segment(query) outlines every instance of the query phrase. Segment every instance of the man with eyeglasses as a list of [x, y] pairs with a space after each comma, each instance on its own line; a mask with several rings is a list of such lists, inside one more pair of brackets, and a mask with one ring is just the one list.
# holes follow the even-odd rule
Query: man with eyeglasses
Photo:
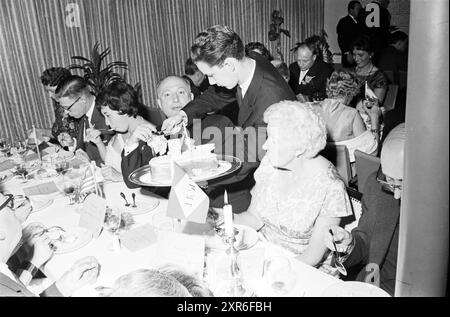
[[[11, 203], [17, 204], [15, 196], [9, 195], [4, 196], [0, 192], [0, 296], [71, 296], [73, 292], [87, 284], [96, 282], [99, 271], [99, 265], [97, 260], [92, 257], [87, 257], [77, 261], [55, 282], [50, 285], [32, 285], [31, 281], [34, 276], [40, 267], [50, 259], [53, 254], [48, 237], [43, 234], [39, 234], [32, 238], [32, 256], [28, 261], [24, 261], [19, 269], [20, 276], [13, 273], [7, 263], [11, 256], [15, 254], [21, 241], [22, 235], [22, 226], [21, 221], [17, 216], [16, 211]], [[27, 207], [20, 204], [19, 208]]]
[[[82, 77], [76, 76], [70, 76], [60, 82], [55, 92], [57, 100], [70, 117], [78, 119], [77, 137], [73, 138], [67, 133], [62, 133], [58, 135], [58, 140], [62, 146], [67, 146], [71, 150], [76, 151], [80, 149], [86, 152], [90, 160], [94, 160], [99, 167], [101, 163], [104, 163], [95, 144], [90, 142], [88, 137], [90, 129], [105, 130], [109, 129], [101, 112], [95, 106], [95, 97], [91, 92], [87, 83]], [[109, 141], [111, 135], [102, 135], [102, 140], [105, 142]]]
[[[395, 286], [398, 242], [400, 207], [402, 188], [404, 158], [405, 124], [403, 123], [393, 129], [385, 139], [381, 152], [381, 165], [379, 171], [368, 176], [362, 201], [362, 213], [356, 228], [349, 232], [338, 226], [332, 226], [326, 229], [325, 238], [325, 243], [330, 250], [335, 251], [334, 242], [338, 251], [346, 254], [344, 258], [344, 265], [348, 271], [356, 275], [357, 280], [376, 284], [390, 294], [394, 296]], [[332, 234], [328, 231], [331, 229]]]

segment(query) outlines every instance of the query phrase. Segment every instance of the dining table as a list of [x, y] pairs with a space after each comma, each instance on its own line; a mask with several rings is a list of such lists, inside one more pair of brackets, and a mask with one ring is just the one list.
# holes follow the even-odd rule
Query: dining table
[[[47, 283], [57, 280], [68, 270], [75, 261], [87, 256], [94, 256], [101, 265], [97, 280], [94, 284], [85, 286], [75, 292], [72, 296], [102, 296], [98, 289], [111, 288], [118, 277], [138, 269], [158, 269], [162, 267], [174, 266], [200, 278], [216, 296], [231, 296], [225, 291], [236, 278], [230, 276], [230, 255], [227, 251], [228, 245], [217, 234], [216, 230], [208, 223], [202, 224], [167, 217], [168, 199], [163, 198], [143, 188], [129, 189], [124, 182], [110, 182], [102, 180], [102, 198], [110, 208], [118, 208], [125, 212], [130, 211], [121, 195], [122, 192], [130, 203], [133, 193], [140, 211], [132, 215], [133, 223], [129, 228], [119, 231], [119, 248], [114, 243], [114, 235], [104, 228], [98, 236], [94, 235], [86, 244], [68, 253], [54, 254], [40, 270], [45, 274]], [[239, 283], [251, 292], [246, 295], [261, 297], [314, 297], [323, 296], [330, 287], [335, 288], [346, 283], [339, 279], [297, 260], [294, 254], [264, 239], [264, 237], [252, 229], [247, 229], [253, 239], [246, 249], [239, 250], [237, 257], [240, 270]], [[78, 228], [85, 207], [83, 203], [69, 204], [69, 200], [61, 189], [61, 175], [46, 179], [30, 178], [25, 184], [19, 176], [5, 178], [0, 184], [0, 192], [23, 195], [28, 187], [50, 182], [54, 182], [60, 190], [44, 195], [29, 195], [32, 205], [36, 206], [23, 224], [24, 227], [31, 223], [40, 223], [47, 227], [58, 226], [62, 228]], [[290, 264], [290, 279], [293, 283], [290, 289], [281, 293], [272, 287], [265, 276], [265, 264], [272, 258], [285, 258]], [[154, 239], [138, 247], [124, 244], [127, 231], [143, 228], [148, 232], [153, 230]], [[0, 176], [5, 175], [11, 170], [2, 170]]]

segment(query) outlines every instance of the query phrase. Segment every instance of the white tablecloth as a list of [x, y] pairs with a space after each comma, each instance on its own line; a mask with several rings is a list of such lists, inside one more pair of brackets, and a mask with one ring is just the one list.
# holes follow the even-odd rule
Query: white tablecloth
[[[115, 252], [112, 245], [112, 237], [105, 229], [98, 238], [94, 238], [91, 242], [82, 248], [71, 253], [54, 255], [50, 261], [44, 266], [43, 270], [48, 277], [54, 280], [58, 279], [76, 260], [86, 256], [95, 256], [101, 264], [101, 270], [96, 284], [87, 286], [76, 292], [73, 296], [98, 296], [94, 288], [98, 286], [111, 286], [118, 277], [133, 270], [143, 268], [156, 268], [164, 264], [164, 259], [161, 255], [161, 246], [159, 242], [138, 251], [132, 252], [122, 246], [121, 252]], [[253, 248], [247, 251], [241, 251], [242, 257], [253, 249], [262, 249], [265, 258], [277, 255], [283, 255], [290, 258], [295, 274], [295, 287], [287, 294], [282, 296], [319, 296], [329, 287], [334, 284], [343, 282], [316, 269], [294, 259], [292, 254], [267, 242], [259, 241]], [[33, 222], [40, 222], [47, 226], [57, 225], [63, 227], [77, 226], [80, 216], [81, 205], [68, 205], [68, 198], [58, 193], [50, 196], [54, 199], [51, 205], [39, 211], [32, 213], [24, 225]], [[145, 199], [140, 189], [128, 189], [124, 183], [110, 183], [103, 185], [108, 205], [113, 206], [123, 206], [123, 200], [118, 193], [123, 192], [130, 198], [132, 191], [136, 193], [138, 199]], [[157, 208], [145, 214], [134, 216], [135, 226], [147, 223], [152, 223], [156, 216], [164, 217], [167, 206], [167, 200], [159, 198], [160, 202]], [[266, 284], [262, 278], [258, 275], [247, 278], [244, 274], [245, 283], [252, 288], [258, 296], [278, 296]], [[45, 181], [30, 180], [27, 184], [22, 184], [20, 178], [14, 178], [2, 184], [1, 190], [16, 194], [22, 194], [22, 188]], [[225, 256], [224, 250], [215, 250], [207, 254], [207, 260]], [[210, 285], [211, 290], [217, 294], [219, 285], [215, 283]], [[206, 277], [207, 283], [211, 275], [209, 265]], [[196, 238], [202, 237], [201, 232]]]

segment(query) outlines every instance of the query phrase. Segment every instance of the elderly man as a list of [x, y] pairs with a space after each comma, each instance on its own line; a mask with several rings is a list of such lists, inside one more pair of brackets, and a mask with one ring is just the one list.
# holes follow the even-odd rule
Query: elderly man
[[326, 63], [318, 57], [317, 46], [311, 41], [305, 41], [297, 46], [295, 53], [298, 61], [293, 63], [289, 66], [290, 75], [289, 84], [296, 95], [298, 100], [303, 102], [326, 98], [326, 81], [333, 71], [333, 65]]
[[[381, 166], [378, 172], [369, 176], [365, 186], [365, 190], [362, 202], [362, 214], [357, 227], [353, 229], [351, 233], [338, 226], [332, 226], [328, 228], [325, 237], [325, 243], [330, 250], [334, 251], [333, 240], [339, 252], [346, 253], [343, 264], [346, 268], [358, 271], [357, 279], [366, 282], [380, 282], [379, 286], [390, 294], [394, 296], [395, 286], [398, 243], [400, 203], [402, 188], [404, 157], [405, 127], [403, 122], [393, 129], [386, 138], [381, 153]], [[332, 236], [329, 230], [334, 234]]]
[[41, 292], [36, 287], [30, 286], [31, 279], [37, 271], [39, 267], [49, 260], [53, 253], [50, 248], [48, 239], [45, 235], [38, 235], [33, 239], [34, 249], [32, 258], [22, 264], [20, 276], [16, 276], [9, 268], [6, 264], [8, 260], [14, 253], [22, 237], [22, 226], [14, 211], [8, 205], [9, 197], [0, 194], [0, 296], [36, 296], [38, 293], [42, 296], [71, 296], [73, 292], [87, 284], [95, 282], [99, 271], [99, 265], [96, 259], [91, 257], [87, 257], [78, 261], [57, 281], [49, 287]]
[[[264, 140], [259, 135], [266, 132], [260, 128], [266, 126], [263, 120], [263, 113], [270, 105], [283, 100], [295, 100], [295, 96], [285, 81], [271, 63], [259, 54], [255, 53], [245, 56], [245, 51], [243, 43], [239, 36], [228, 27], [218, 25], [209, 28], [198, 35], [191, 48], [191, 57], [197, 66], [209, 79], [210, 84], [220, 86], [231, 90], [235, 90], [239, 108], [237, 123], [239, 130], [248, 129], [255, 132], [256, 140]], [[259, 164], [258, 158], [251, 162], [247, 159], [238, 174], [210, 187], [209, 195], [212, 200], [212, 207], [223, 207], [223, 195], [225, 186], [229, 194], [230, 202], [233, 206], [233, 211], [241, 212], [246, 210], [250, 202], [250, 190], [254, 184], [253, 173]], [[166, 120], [161, 128], [165, 131], [174, 132], [183, 120], [189, 124], [196, 118], [203, 119], [209, 112], [215, 112], [227, 106], [225, 101], [208, 89], [204, 94], [187, 105], [180, 114]], [[258, 153], [262, 153], [262, 142], [250, 141], [243, 145], [243, 152], [248, 154], [253, 146]]]
[[[184, 78], [176, 76], [169, 76], [160, 81], [157, 87], [157, 104], [161, 111], [164, 118], [171, 118], [178, 115], [180, 112], [194, 97], [189, 84]], [[126, 184], [130, 187], [136, 187], [128, 179], [128, 175], [138, 168], [148, 163], [154, 155], [153, 151], [146, 143], [150, 138], [154, 137], [154, 128], [148, 125], [143, 125], [136, 130], [136, 135], [141, 146], [138, 146], [138, 143], [132, 144], [127, 143], [124, 148], [121, 166]], [[210, 115], [202, 119], [201, 128], [215, 127], [223, 131], [228, 127], [232, 126], [232, 122], [227, 117], [219, 115]], [[216, 139], [211, 139], [209, 135], [204, 138], [200, 135], [196, 135], [190, 130], [190, 136], [195, 138], [196, 144], [204, 144], [212, 141], [216, 143], [216, 148], [220, 151], [223, 141]], [[167, 195], [165, 191], [157, 192], [163, 196]], [[226, 134], [222, 132], [222, 137]]]
[[[55, 92], [58, 100], [61, 106], [70, 116], [79, 120], [77, 130], [77, 138], [72, 138], [68, 133], [63, 132], [58, 135], [58, 140], [62, 146], [68, 146], [70, 150], [76, 151], [80, 149], [87, 153], [89, 159], [95, 161], [98, 166], [104, 163], [95, 144], [90, 142], [88, 137], [90, 129], [94, 128], [98, 130], [104, 129], [108, 129], [103, 116], [99, 110], [95, 106], [95, 97], [90, 90], [87, 82], [82, 78], [78, 76], [71, 76], [64, 79], [58, 86]], [[106, 141], [110, 140], [111, 135], [103, 135], [101, 140]]]

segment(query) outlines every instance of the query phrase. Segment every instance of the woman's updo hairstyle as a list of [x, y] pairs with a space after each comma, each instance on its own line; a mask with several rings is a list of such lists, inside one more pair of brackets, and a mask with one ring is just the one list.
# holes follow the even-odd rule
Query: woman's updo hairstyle
[[96, 101], [97, 107], [109, 107], [111, 110], [119, 112], [119, 114], [125, 114], [129, 116], [136, 117], [141, 106], [138, 95], [132, 86], [122, 81], [115, 81], [107, 86], [101, 91], [97, 97]]

